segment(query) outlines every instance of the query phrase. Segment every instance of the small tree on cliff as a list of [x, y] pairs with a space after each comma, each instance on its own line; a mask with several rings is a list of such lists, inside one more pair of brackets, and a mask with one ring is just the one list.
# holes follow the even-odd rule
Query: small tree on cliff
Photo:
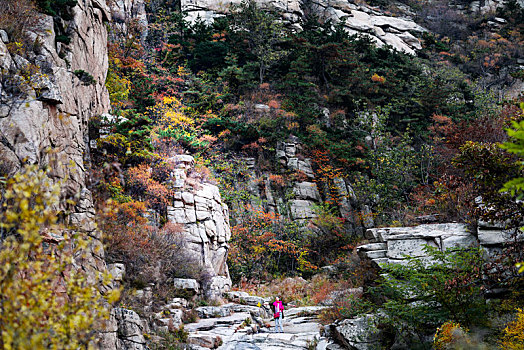
[[251, 0], [241, 2], [241, 4], [232, 8], [235, 28], [240, 36], [247, 41], [251, 53], [255, 58], [258, 63], [260, 84], [263, 84], [264, 76], [268, 68], [281, 58], [286, 53], [276, 47], [282, 41], [283, 27], [281, 23], [277, 20], [277, 16], [270, 10], [264, 10], [258, 7], [255, 1]]
[[21, 173], [16, 175], [1, 186], [0, 208], [0, 231], [3, 239], [0, 244], [0, 348], [7, 349], [83, 349], [91, 347], [96, 321], [108, 315], [103, 300], [94, 282], [88, 281], [83, 271], [78, 271], [74, 266], [74, 257], [79, 258], [86, 247], [86, 242], [79, 239], [72, 240], [68, 237], [63, 237], [50, 233], [58, 228], [56, 223], [57, 218], [52, 208], [56, 208], [59, 192], [58, 187], [52, 184], [43, 171], [39, 171], [34, 167], [28, 167]]

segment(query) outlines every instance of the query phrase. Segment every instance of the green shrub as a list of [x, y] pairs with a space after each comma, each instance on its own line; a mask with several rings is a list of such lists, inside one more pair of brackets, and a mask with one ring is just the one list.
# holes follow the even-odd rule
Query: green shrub
[[376, 287], [371, 288], [370, 293], [379, 302], [382, 316], [381, 322], [396, 330], [398, 335], [404, 337], [415, 335], [421, 340], [446, 321], [451, 320], [458, 322], [466, 326], [480, 325], [486, 322], [487, 305], [483, 295], [483, 253], [480, 248], [460, 249], [447, 250], [442, 252], [436, 248], [427, 246], [425, 250], [431, 260], [409, 257], [406, 264], [391, 264], [384, 268], [385, 273]]
[[69, 8], [73, 7], [77, 5], [77, 0], [36, 0], [37, 6], [46, 14], [53, 16], [57, 16], [69, 21], [73, 17], [69, 13]]
[[81, 80], [84, 85], [92, 85], [96, 83], [96, 81], [93, 76], [89, 73], [83, 70], [76, 70], [72, 73], [76, 76]]

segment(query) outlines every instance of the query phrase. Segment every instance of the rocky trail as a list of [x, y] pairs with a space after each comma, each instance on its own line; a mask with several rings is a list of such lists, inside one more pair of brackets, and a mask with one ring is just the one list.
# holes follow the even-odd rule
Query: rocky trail
[[203, 306], [196, 309], [200, 318], [197, 322], [187, 324], [184, 329], [189, 333], [188, 342], [193, 350], [197, 350], [213, 348], [224, 350], [248, 350], [307, 349], [324, 349], [328, 341], [321, 336], [321, 325], [318, 318], [320, 311], [326, 307], [320, 306], [292, 307], [285, 311], [283, 323], [284, 333], [275, 333], [272, 315], [268, 310], [258, 306], [269, 300], [260, 297], [250, 296], [241, 292], [230, 292], [229, 298], [237, 301], [220, 306]]

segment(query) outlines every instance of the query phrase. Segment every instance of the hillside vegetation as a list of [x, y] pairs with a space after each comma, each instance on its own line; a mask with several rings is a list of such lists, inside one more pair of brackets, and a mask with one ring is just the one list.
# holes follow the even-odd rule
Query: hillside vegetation
[[[524, 9], [514, 0], [486, 12], [470, 10], [471, 2], [439, 0], [434, 2], [373, 0], [368, 5], [393, 17], [406, 15], [407, 8], [414, 20], [428, 31], [415, 33], [422, 47], [414, 56], [387, 45], [380, 47], [367, 35], [350, 35], [344, 25], [327, 20], [307, 7], [297, 26], [287, 26], [278, 9], [249, 0], [230, 6], [227, 15], [193, 21], [170, 0], [146, 1], [147, 26], [135, 17], [115, 18], [109, 25], [107, 86], [112, 113], [89, 117], [83, 157], [87, 185], [96, 207], [96, 219], [105, 248], [101, 257], [107, 264], [125, 264], [121, 298], [107, 292], [104, 298], [118, 307], [134, 309], [142, 316], [157, 311], [177, 295], [191, 300], [191, 305], [209, 303], [174, 290], [173, 279], [191, 278], [208, 288], [213, 278], [194, 254], [187, 253], [182, 239], [185, 226], [169, 220], [175, 194], [176, 155], [192, 155], [195, 164], [184, 168], [183, 184], [197, 191], [205, 184], [218, 185], [220, 196], [210, 195], [230, 218], [231, 240], [222, 243], [228, 259], [224, 279], [231, 278], [236, 288], [273, 296], [279, 294], [299, 305], [330, 303], [319, 316], [325, 324], [372, 313], [384, 347], [452, 349], [484, 348], [523, 349], [522, 265], [524, 258], [523, 242], [517, 238], [523, 224], [524, 93], [518, 89], [524, 78]], [[34, 346], [88, 347], [100, 318], [107, 317], [106, 302], [96, 288], [73, 269], [75, 258], [48, 251], [37, 226], [55, 228], [64, 222], [74, 201], [58, 193], [43, 173], [31, 168], [16, 178], [5, 180], [10, 165], [1, 164], [0, 190], [2, 194], [0, 262], [19, 268], [14, 273], [6, 267], [0, 280], [3, 292], [1, 310], [2, 345], [16, 344], [16, 337], [28, 337]], [[513, 238], [491, 257], [482, 248], [441, 251], [427, 246], [425, 252], [436, 264], [406, 256], [405, 263], [380, 269], [356, 255], [356, 246], [367, 242], [363, 232], [372, 227], [398, 227], [429, 223], [466, 223], [474, 232], [480, 222], [510, 232]], [[43, 89], [33, 78], [49, 67], [38, 66], [39, 53], [45, 45], [29, 33], [38, 26], [38, 12], [54, 17], [55, 46], [66, 47], [71, 41], [67, 24], [74, 16], [77, 0], [23, 1], [16, 8], [11, 0], [0, 0], [0, 26], [11, 39], [4, 46], [18, 61], [28, 61], [25, 70], [0, 72], [0, 103], [8, 98], [28, 104], [30, 89], [51, 111], [64, 102], [41, 98]], [[150, 342], [166, 349], [188, 339], [183, 327], [175, 328], [171, 322], [162, 338]], [[66, 238], [56, 250], [71, 250], [73, 255], [88, 247], [86, 241]], [[58, 274], [65, 284], [68, 303], [49, 292]], [[85, 88], [98, 83], [89, 71], [70, 70]], [[303, 200], [302, 196], [315, 198], [306, 216], [300, 217], [294, 204]], [[56, 321], [35, 301], [40, 297], [64, 316]], [[7, 307], [20, 294], [32, 316]], [[151, 292], [151, 304], [136, 304], [136, 290]], [[16, 322], [29, 329], [32, 321], [39, 323], [31, 333], [17, 332]], [[193, 309], [179, 322], [190, 323], [197, 320]], [[100, 275], [98, 288], [108, 286], [107, 276]], [[69, 54], [63, 49], [60, 56], [70, 69]], [[289, 151], [297, 166], [288, 165]], [[56, 209], [59, 199], [67, 204], [60, 210]], [[297, 194], [297, 188], [316, 189]], [[1, 145], [10, 148], [2, 133]], [[26, 296], [23, 288], [36, 291]], [[21, 260], [13, 252], [30, 258]], [[42, 340], [51, 333], [54, 340]]]

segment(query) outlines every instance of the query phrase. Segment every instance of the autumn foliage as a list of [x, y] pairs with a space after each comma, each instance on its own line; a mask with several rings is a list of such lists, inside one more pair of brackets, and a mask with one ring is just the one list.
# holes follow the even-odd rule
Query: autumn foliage
[[[88, 348], [95, 337], [95, 329], [101, 326], [101, 321], [109, 316], [106, 301], [99, 291], [97, 281], [109, 286], [110, 276], [91, 271], [92, 277], [86, 276], [86, 271], [80, 269], [75, 266], [86, 254], [89, 241], [73, 233], [57, 224], [57, 213], [52, 209], [57, 207], [59, 195], [59, 187], [51, 182], [45, 173], [34, 166], [29, 166], [3, 184], [1, 194], [0, 228], [3, 240], [0, 249], [0, 302], [2, 309], [0, 316], [1, 339], [0, 344], [4, 349], [54, 348], [67, 349]], [[119, 293], [115, 291], [106, 294], [107, 301], [114, 302]]]
[[236, 219], [237, 223], [232, 226], [231, 248], [229, 254], [230, 268], [234, 276], [250, 279], [254, 278], [259, 280], [268, 278], [273, 274], [285, 272], [290, 273], [317, 268], [307, 260], [308, 250], [303, 244], [298, 226], [288, 219], [275, 213], [267, 212], [255, 207], [247, 205], [242, 216]]

